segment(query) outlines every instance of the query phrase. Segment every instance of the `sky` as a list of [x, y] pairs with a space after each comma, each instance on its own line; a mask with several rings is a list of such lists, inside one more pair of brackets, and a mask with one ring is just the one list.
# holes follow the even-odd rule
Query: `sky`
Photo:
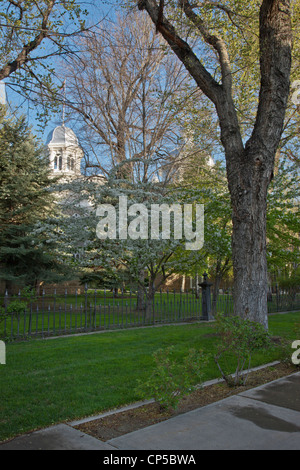
[[[45, 141], [49, 133], [53, 128], [62, 123], [62, 108], [57, 115], [52, 115], [46, 127], [41, 128], [41, 123], [36, 114], [34, 107], [28, 101], [12, 90], [9, 85], [4, 86], [3, 82], [0, 82], [0, 102], [4, 102], [5, 99], [10, 113], [17, 115], [26, 115], [28, 123], [32, 128], [34, 134], [43, 141]], [[103, 19], [108, 17], [113, 19], [116, 11], [120, 8], [118, 5], [119, 1], [109, 0], [90, 0], [80, 2], [82, 9], [86, 9], [88, 12], [88, 16], [86, 16], [86, 24], [90, 26], [97, 23]], [[55, 58], [53, 61], [54, 67], [57, 62]], [[9, 78], [4, 81], [9, 83]], [[47, 44], [45, 40], [44, 44]]]
[[[37, 118], [36, 110], [26, 99], [22, 98], [11, 90], [12, 89], [6, 86], [6, 94], [10, 110], [18, 115], [22, 114], [26, 116], [28, 124], [32, 127], [33, 133], [44, 143], [45, 143], [50, 132], [57, 126], [62, 124], [63, 106], [57, 114], [51, 116], [46, 126], [42, 127], [39, 118]], [[126, 2], [121, 2], [121, 0], [91, 0], [79, 2], [83, 9], [87, 9], [88, 13], [86, 20], [87, 26], [91, 26], [100, 22], [107, 17], [113, 20], [116, 12], [121, 11], [121, 6]], [[68, 93], [68, 83], [66, 83], [66, 96]], [[58, 59], [53, 59], [53, 64], [58, 63]], [[69, 24], [65, 26], [67, 28], [72, 25]], [[73, 129], [76, 133], [76, 129], [70, 125]], [[1, 86], [0, 88], [0, 99], [1, 97]], [[68, 126], [68, 121], [66, 121], [66, 125]], [[80, 139], [79, 135], [76, 136]]]

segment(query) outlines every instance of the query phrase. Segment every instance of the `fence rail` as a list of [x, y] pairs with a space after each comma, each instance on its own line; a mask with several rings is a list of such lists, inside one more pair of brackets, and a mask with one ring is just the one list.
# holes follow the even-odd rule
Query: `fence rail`
[[[137, 293], [132, 291], [123, 291], [116, 297], [112, 292], [104, 290], [87, 290], [82, 294], [71, 294], [66, 291], [64, 295], [47, 295], [43, 294], [30, 299], [22, 297], [21, 294], [11, 297], [7, 295], [0, 298], [1, 311], [0, 320], [0, 337], [12, 340], [22, 339], [30, 337], [44, 337], [102, 330], [107, 330], [172, 323], [199, 321], [208, 319], [203, 311], [201, 291], [197, 296], [194, 291], [182, 292], [157, 292], [147, 309], [139, 307]], [[279, 291], [269, 295], [268, 300], [268, 312], [273, 313], [283, 311], [300, 310], [300, 293]], [[213, 306], [214, 312], [228, 314], [233, 313], [233, 303], [232, 294], [228, 292], [219, 294], [217, 301]]]

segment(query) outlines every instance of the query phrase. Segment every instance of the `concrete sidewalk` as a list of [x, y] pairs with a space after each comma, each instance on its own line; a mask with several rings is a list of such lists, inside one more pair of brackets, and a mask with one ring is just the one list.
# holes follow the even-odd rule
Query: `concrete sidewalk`
[[215, 403], [175, 417], [165, 421], [111, 440], [105, 443], [74, 429], [71, 424], [62, 424], [21, 436], [7, 442], [0, 444], [0, 450], [101, 450], [105, 451], [138, 450], [265, 450], [300, 450], [300, 372], [251, 390], [246, 391]]

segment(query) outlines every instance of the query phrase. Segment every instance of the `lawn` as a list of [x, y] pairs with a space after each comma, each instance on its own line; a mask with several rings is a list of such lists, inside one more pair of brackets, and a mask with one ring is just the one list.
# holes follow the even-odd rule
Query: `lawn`
[[[138, 400], [135, 388], [138, 379], [147, 378], [153, 366], [152, 353], [159, 348], [174, 345], [179, 356], [183, 355], [192, 347], [211, 352], [215, 351], [217, 339], [214, 333], [214, 323], [151, 327], [53, 339], [11, 343], [6, 344], [6, 365], [0, 365], [1, 404], [0, 409], [0, 441], [30, 430], [48, 426], [62, 421], [71, 420], [94, 414]], [[291, 340], [300, 339], [295, 337], [295, 324], [300, 324], [300, 312], [282, 315], [278, 314], [270, 316], [270, 334], [277, 336], [286, 336]], [[278, 350], [261, 352], [253, 358], [252, 366], [270, 362], [278, 358]], [[212, 359], [205, 370], [204, 381], [218, 377], [218, 371]]]

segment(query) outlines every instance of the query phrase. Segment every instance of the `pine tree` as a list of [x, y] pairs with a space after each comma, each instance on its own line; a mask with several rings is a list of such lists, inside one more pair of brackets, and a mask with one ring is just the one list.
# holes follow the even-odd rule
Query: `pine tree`
[[[38, 143], [25, 122], [25, 118], [11, 119], [6, 116], [4, 107], [0, 111], [0, 185], [1, 189], [0, 198], [0, 278], [6, 282], [6, 290], [10, 291], [13, 284], [35, 286], [38, 280], [53, 280], [60, 268], [51, 253], [53, 246], [50, 242], [49, 235], [41, 228], [41, 222], [50, 215], [54, 207], [54, 200], [49, 188], [53, 181], [50, 175], [45, 149]], [[38, 222], [40, 226], [37, 231]]]

